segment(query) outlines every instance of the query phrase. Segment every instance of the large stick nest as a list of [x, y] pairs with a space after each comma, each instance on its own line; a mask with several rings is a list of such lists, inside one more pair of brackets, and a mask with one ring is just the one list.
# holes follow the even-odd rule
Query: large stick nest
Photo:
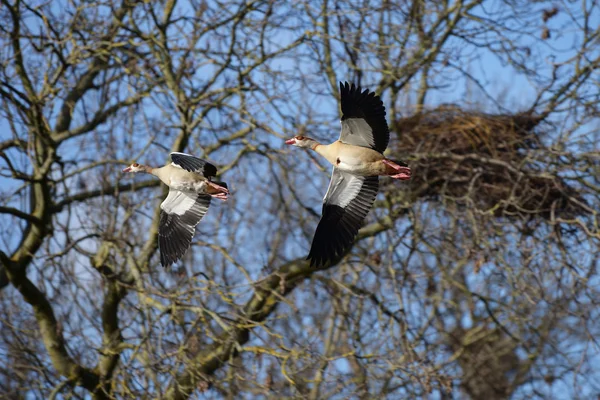
[[481, 400], [504, 399], [509, 398], [528, 371], [529, 364], [521, 362], [515, 351], [517, 346], [517, 342], [498, 329], [490, 329], [483, 325], [477, 325], [467, 331], [457, 326], [448, 336], [449, 348], [453, 351], [458, 363], [462, 370], [461, 387], [468, 393], [470, 398], [474, 400]]
[[560, 177], [552, 173], [546, 161], [541, 160], [544, 147], [540, 140], [541, 117], [532, 114], [494, 115], [462, 110], [452, 106], [444, 106], [394, 122], [400, 139], [394, 153], [408, 156], [413, 173], [411, 186], [416, 197], [436, 200], [449, 201], [497, 216], [534, 215], [550, 218], [561, 216], [570, 217], [587, 213], [588, 207], [582, 197]]

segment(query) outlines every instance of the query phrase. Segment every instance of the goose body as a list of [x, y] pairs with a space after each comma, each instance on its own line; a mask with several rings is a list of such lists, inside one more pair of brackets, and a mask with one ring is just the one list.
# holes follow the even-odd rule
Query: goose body
[[321, 155], [334, 166], [341, 171], [347, 172], [362, 176], [385, 175], [388, 168], [382, 161], [385, 157], [380, 153], [373, 149], [350, 145], [338, 140], [328, 145], [318, 145], [314, 150]]
[[161, 212], [159, 224], [159, 247], [161, 264], [166, 268], [183, 257], [189, 248], [194, 235], [196, 226], [207, 212], [213, 197], [223, 200], [227, 199], [229, 192], [225, 183], [211, 181], [211, 177], [216, 176], [217, 170], [215, 166], [204, 160], [185, 153], [173, 152], [171, 156], [172, 162], [162, 167], [155, 168], [135, 163], [124, 169], [123, 172], [143, 172], [153, 174], [169, 187], [169, 194], [161, 204]]
[[387, 159], [383, 154], [389, 143], [389, 131], [385, 117], [385, 108], [379, 96], [355, 86], [340, 82], [341, 104], [342, 113], [340, 138], [331, 144], [325, 145], [305, 136], [297, 136], [286, 141], [286, 144], [313, 150], [333, 165], [329, 187], [323, 201], [322, 217], [317, 227], [308, 257], [312, 266], [321, 267], [337, 260], [348, 251], [374, 202], [379, 188], [378, 176], [389, 176], [395, 179], [405, 180], [410, 179], [411, 170], [403, 163]]
[[171, 189], [175, 190], [199, 193], [206, 193], [208, 185], [207, 184], [207, 179], [205, 176], [192, 172], [187, 171], [179, 167], [170, 164], [163, 167], [153, 169], [152, 174], [156, 176]]

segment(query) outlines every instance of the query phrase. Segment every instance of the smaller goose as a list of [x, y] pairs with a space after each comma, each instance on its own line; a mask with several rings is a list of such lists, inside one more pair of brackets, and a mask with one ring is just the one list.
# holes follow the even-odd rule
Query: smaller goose
[[167, 267], [183, 257], [189, 248], [197, 225], [206, 213], [210, 205], [212, 197], [225, 201], [229, 192], [225, 182], [213, 182], [210, 178], [216, 176], [217, 168], [209, 162], [185, 153], [174, 152], [170, 153], [172, 162], [160, 168], [154, 168], [136, 163], [132, 164], [122, 171], [136, 173], [140, 172], [153, 174], [169, 187], [169, 194], [161, 204], [162, 210], [159, 223], [159, 240], [160, 260], [163, 267]]
[[284, 143], [316, 151], [334, 166], [328, 190], [323, 200], [322, 217], [317, 227], [308, 257], [312, 266], [323, 266], [338, 259], [351, 247], [363, 221], [374, 203], [379, 187], [378, 176], [382, 175], [401, 180], [409, 180], [412, 172], [405, 163], [388, 159], [383, 154], [389, 143], [389, 131], [385, 116], [385, 108], [379, 96], [355, 86], [340, 82], [341, 102], [341, 132], [338, 140], [328, 145], [324, 145], [311, 138], [303, 136], [295, 136]]

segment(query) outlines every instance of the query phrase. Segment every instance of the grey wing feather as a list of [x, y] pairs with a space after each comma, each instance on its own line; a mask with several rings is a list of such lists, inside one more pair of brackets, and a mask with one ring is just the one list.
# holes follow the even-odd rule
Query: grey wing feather
[[360, 87], [340, 82], [341, 106], [342, 111], [340, 140], [345, 143], [365, 147], [371, 148], [382, 153], [387, 148], [389, 141], [389, 129], [385, 118], [386, 114], [385, 108], [380, 97], [373, 92], [366, 90], [362, 91]]
[[336, 205], [345, 208], [349, 203], [353, 199], [358, 195], [364, 181], [364, 177], [351, 174], [351, 173], [341, 171], [337, 168], [333, 167], [329, 188], [323, 200], [324, 205]]
[[211, 203], [211, 195], [200, 195], [171, 190], [165, 200], [161, 205], [162, 210], [159, 223], [159, 241], [160, 259], [163, 267], [167, 267], [183, 257], [189, 248], [195, 232], [195, 228], [206, 213]]
[[324, 200], [322, 217], [316, 230], [308, 257], [312, 266], [320, 267], [335, 261], [345, 254], [351, 247], [357, 234], [374, 202], [378, 191], [378, 176], [364, 177], [340, 171], [334, 167], [329, 188]]

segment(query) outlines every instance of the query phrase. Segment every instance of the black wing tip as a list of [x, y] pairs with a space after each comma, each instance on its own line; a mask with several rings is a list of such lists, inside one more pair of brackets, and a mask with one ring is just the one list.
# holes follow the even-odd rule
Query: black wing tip
[[165, 239], [159, 238], [159, 245], [160, 261], [163, 268], [168, 268], [178, 260], [177, 252], [165, 245]]
[[375, 92], [376, 91], [371, 91], [367, 88], [363, 90], [361, 86], [354, 83], [350, 83], [347, 81], [339, 81], [340, 88], [340, 92], [344, 95], [352, 94], [356, 94], [364, 96], [379, 97]]
[[162, 260], [161, 258], [161, 266], [165, 269], [167, 269], [171, 267], [175, 262], [176, 261], [172, 261]]
[[385, 106], [380, 96], [374, 91], [369, 91], [369, 89], [362, 90], [360, 86], [346, 82], [340, 82], [341, 117], [341, 121], [353, 118], [363, 118], [371, 126], [375, 143], [372, 148], [382, 153], [387, 148], [389, 141], [389, 127], [386, 120], [386, 111]]
[[[349, 235], [338, 235], [332, 240], [326, 239], [324, 240], [320, 238], [316, 241], [314, 240], [306, 260], [310, 260], [310, 267], [323, 268], [332, 265], [342, 259], [350, 250], [357, 234], [351, 234]], [[333, 235], [336, 233], [330, 233]]]
[[170, 267], [178, 261], [180, 261], [187, 252], [189, 248], [182, 252], [182, 254], [178, 254], [178, 251], [170, 252], [159, 247], [161, 266], [166, 269]]
[[356, 85], [353, 83], [349, 83], [348, 81], [344, 81], [344, 82], [340, 81], [339, 83], [340, 87], [340, 92], [344, 95], [351, 94], [356, 91], [360, 92], [361, 91], [361, 87]]
[[217, 167], [212, 164], [208, 162], [205, 163], [203, 170], [203, 175], [206, 177], [215, 177], [217, 174]]
[[341, 92], [342, 91], [349, 91], [350, 89], [355, 87], [355, 84], [353, 83], [351, 84], [347, 81], [340, 81], [339, 83]]
[[344, 208], [338, 205], [324, 203], [323, 208], [323, 215], [317, 227], [307, 259], [310, 260], [310, 267], [324, 268], [341, 260], [352, 248], [359, 230], [363, 225], [365, 217], [371, 209], [377, 195], [379, 184], [379, 176], [370, 176], [365, 178], [358, 196]]
[[[167, 213], [163, 211], [161, 213], [159, 225], [158, 243], [161, 265], [166, 269], [176, 262], [182, 259], [189, 250], [195, 233], [195, 227], [200, 220], [196, 221], [195, 217], [189, 220], [190, 216], [187, 212], [181, 216]], [[210, 196], [206, 196], [209, 205], [210, 203]]]
[[179, 258], [174, 255], [169, 253], [160, 245], [160, 241], [159, 240], [159, 244], [160, 262], [162, 266], [162, 267], [166, 269], [172, 266], [178, 259]]
[[311, 251], [310, 249], [308, 256], [304, 259], [307, 261], [309, 261], [309, 267], [314, 268], [314, 267], [318, 268], [322, 266], [320, 261], [315, 255], [312, 246], [311, 247]]
[[355, 85], [354, 83], [350, 84], [346, 81], [345, 83], [340, 82], [341, 106], [343, 115], [342, 120], [347, 118], [358, 117], [385, 118], [386, 114], [385, 107], [381, 98], [375, 91], [371, 91], [367, 89], [362, 90], [360, 86]]
[[324, 251], [323, 252], [312, 249], [306, 259], [309, 263], [310, 268], [324, 268], [332, 265], [342, 259], [348, 249], [345, 249], [338, 254], [336, 253], [330, 254]]
[[327, 264], [327, 260], [322, 257], [318, 257], [310, 252], [306, 259], [308, 262], [309, 260], [309, 267], [312, 268], [322, 268], [326, 266]]
[[367, 89], [363, 90], [360, 86], [353, 83], [349, 83], [348, 81], [343, 81], [345, 82], [340, 81], [340, 92], [343, 97], [350, 95], [365, 97], [370, 97], [372, 101], [381, 102], [382, 106], [384, 101], [381, 101], [381, 97], [374, 91]]

